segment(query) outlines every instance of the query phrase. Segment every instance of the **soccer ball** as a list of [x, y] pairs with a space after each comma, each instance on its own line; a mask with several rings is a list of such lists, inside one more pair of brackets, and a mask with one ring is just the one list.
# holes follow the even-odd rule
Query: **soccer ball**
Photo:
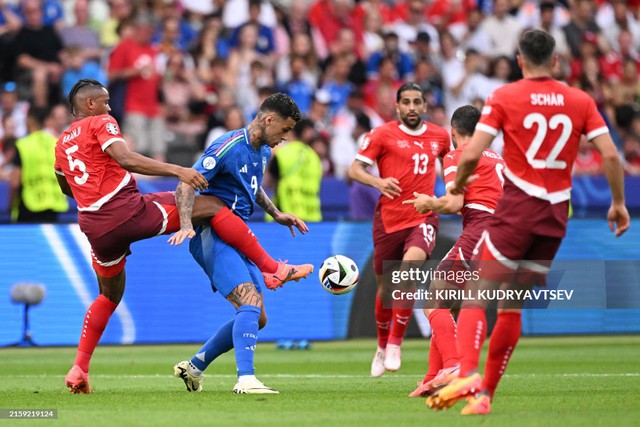
[[359, 271], [357, 266], [353, 260], [343, 255], [336, 255], [328, 258], [323, 262], [319, 270], [319, 278], [324, 290], [332, 294], [338, 295], [345, 294], [354, 289], [358, 282], [359, 276]]

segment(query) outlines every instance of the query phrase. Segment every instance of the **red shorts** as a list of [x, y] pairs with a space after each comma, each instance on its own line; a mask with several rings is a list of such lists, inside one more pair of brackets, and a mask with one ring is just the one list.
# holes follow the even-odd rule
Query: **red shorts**
[[401, 260], [405, 252], [411, 247], [417, 247], [425, 251], [429, 259], [435, 246], [439, 223], [439, 217], [436, 213], [426, 217], [424, 223], [419, 225], [392, 233], [385, 232], [379, 207], [374, 214], [373, 227], [374, 257], [374, 273], [380, 276], [383, 272], [383, 261]]
[[[493, 214], [481, 210], [470, 209], [465, 216], [463, 231], [451, 249], [438, 265], [436, 271], [453, 271], [456, 276], [469, 269], [469, 263], [473, 257], [473, 253], [483, 232], [489, 223]], [[465, 282], [457, 283], [456, 281], [455, 285], [463, 285]]]
[[[97, 238], [89, 238], [92, 251], [93, 269], [102, 277], [112, 277], [120, 273], [124, 268], [126, 256], [130, 254], [130, 245], [137, 241], [160, 235], [174, 232], [179, 229], [179, 216], [173, 192], [162, 192], [143, 195], [144, 204], [129, 220], [107, 233]], [[88, 224], [89, 230], [93, 227], [100, 227], [100, 223]]]
[[504, 195], [481, 238], [473, 257], [473, 261], [483, 261], [485, 267], [480, 276], [495, 280], [508, 272], [518, 271], [518, 282], [543, 285], [551, 263], [559, 248], [566, 231], [566, 223], [568, 215], [568, 201], [552, 205], [546, 201], [529, 196], [507, 181]]

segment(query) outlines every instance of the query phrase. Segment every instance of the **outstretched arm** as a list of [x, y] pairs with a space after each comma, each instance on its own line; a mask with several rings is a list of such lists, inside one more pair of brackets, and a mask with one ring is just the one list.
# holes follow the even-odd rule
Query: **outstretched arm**
[[262, 187], [260, 187], [256, 195], [256, 203], [270, 215], [274, 218], [275, 221], [282, 225], [288, 226], [293, 236], [295, 236], [294, 225], [303, 234], [309, 231], [307, 225], [299, 218], [293, 214], [283, 213], [277, 209]]
[[195, 234], [192, 224], [192, 214], [195, 197], [195, 193], [193, 188], [184, 182], [180, 182], [177, 187], [175, 194], [176, 202], [179, 214], [180, 224], [180, 230], [168, 239], [169, 244], [177, 246], [181, 244], [186, 238], [192, 238]]
[[401, 190], [398, 179], [391, 177], [383, 178], [377, 177], [369, 173], [367, 169], [370, 165], [360, 160], [356, 159], [348, 169], [348, 176], [352, 179], [365, 185], [367, 185], [377, 189], [386, 197], [392, 199], [395, 197], [400, 196]]
[[412, 204], [419, 213], [424, 214], [430, 211], [438, 212], [444, 214], [453, 214], [458, 212], [462, 209], [464, 202], [464, 197], [462, 194], [456, 195], [450, 193], [449, 189], [447, 189], [447, 194], [439, 198], [435, 198], [421, 193], [414, 192], [414, 199], [402, 201], [403, 204]]
[[473, 135], [472, 139], [464, 148], [457, 166], [457, 171], [454, 183], [450, 188], [451, 194], [463, 194], [466, 186], [477, 179], [477, 175], [472, 175], [476, 168], [479, 160], [484, 150], [490, 146], [495, 136], [480, 130], [476, 130]]
[[194, 189], [205, 190], [208, 186], [208, 181], [198, 172], [191, 168], [186, 168], [171, 164], [160, 162], [129, 150], [125, 143], [113, 143], [106, 148], [105, 152], [111, 156], [118, 164], [128, 171], [145, 175], [158, 176], [172, 176], [176, 177], [181, 181], [189, 185]]

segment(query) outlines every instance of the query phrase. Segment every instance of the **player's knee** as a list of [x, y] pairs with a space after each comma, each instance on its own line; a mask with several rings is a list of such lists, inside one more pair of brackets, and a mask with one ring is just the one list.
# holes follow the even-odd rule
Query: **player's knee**
[[227, 299], [237, 308], [247, 305], [259, 307], [263, 306], [262, 305], [262, 296], [257, 290], [253, 283], [243, 283], [235, 288], [227, 295]]
[[258, 323], [259, 329], [261, 329], [265, 327], [267, 323], [268, 319], [264, 310], [262, 310]]

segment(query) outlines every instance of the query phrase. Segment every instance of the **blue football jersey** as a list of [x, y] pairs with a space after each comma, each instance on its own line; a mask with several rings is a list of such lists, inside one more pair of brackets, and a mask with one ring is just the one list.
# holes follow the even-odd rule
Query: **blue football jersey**
[[253, 212], [256, 194], [261, 185], [264, 173], [272, 152], [268, 146], [262, 146], [256, 151], [250, 143], [247, 130], [244, 128], [228, 132], [216, 139], [207, 149], [198, 161], [194, 164], [193, 168], [202, 174], [209, 182], [209, 187], [200, 194], [217, 196], [233, 211], [246, 221]]

